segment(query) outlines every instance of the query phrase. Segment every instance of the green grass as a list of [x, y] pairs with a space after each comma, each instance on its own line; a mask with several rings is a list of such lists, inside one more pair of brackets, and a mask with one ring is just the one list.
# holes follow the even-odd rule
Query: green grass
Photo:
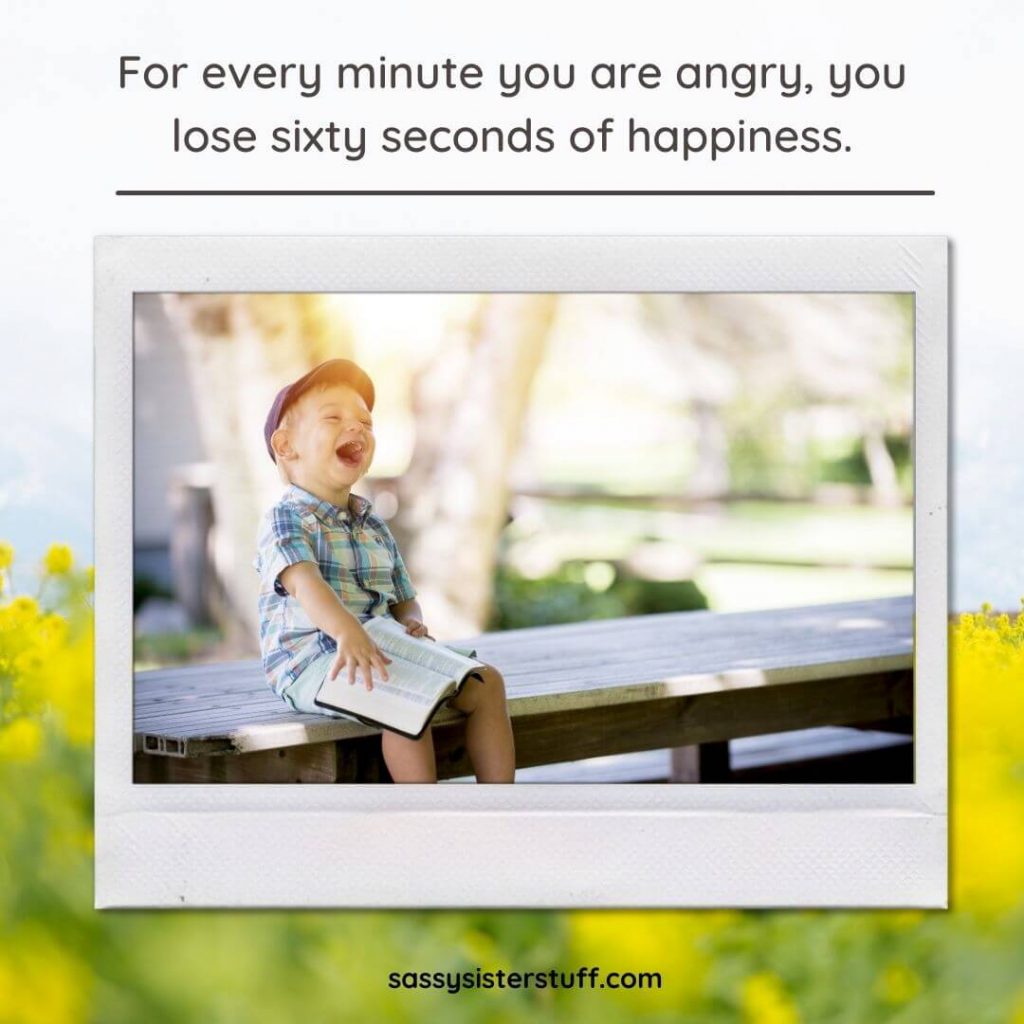
[[186, 632], [146, 635], [137, 635], [134, 640], [134, 669], [140, 671], [197, 660], [205, 662], [213, 660], [210, 655], [223, 639], [221, 633], [215, 629], [197, 629]]
[[744, 502], [722, 507], [720, 511], [703, 513], [656, 510], [596, 503], [546, 501], [541, 504], [542, 524], [528, 531], [514, 522], [505, 535], [511, 543], [538, 543], [555, 550], [563, 561], [579, 558], [624, 558], [640, 540], [657, 540], [686, 549], [702, 561], [752, 562], [836, 565], [860, 568], [912, 569], [913, 523], [911, 508], [877, 508], [869, 506], [835, 506], [766, 502]]
[[875, 508], [867, 506], [843, 506], [785, 505], [762, 503], [740, 503], [730, 507], [721, 519], [699, 525], [695, 531], [700, 552], [709, 560], [792, 561], [911, 569], [913, 556], [913, 527], [912, 510], [908, 508]]

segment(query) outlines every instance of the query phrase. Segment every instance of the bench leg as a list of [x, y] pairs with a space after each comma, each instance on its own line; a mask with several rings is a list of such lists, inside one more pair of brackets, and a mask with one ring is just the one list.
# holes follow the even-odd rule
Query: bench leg
[[391, 778], [384, 760], [381, 747], [381, 736], [376, 734], [346, 741], [336, 741], [336, 756], [337, 772], [335, 781], [339, 783], [391, 783]]
[[730, 777], [729, 741], [717, 741], [675, 748], [670, 751], [671, 759], [669, 782], [676, 783], [694, 783], [727, 782]]

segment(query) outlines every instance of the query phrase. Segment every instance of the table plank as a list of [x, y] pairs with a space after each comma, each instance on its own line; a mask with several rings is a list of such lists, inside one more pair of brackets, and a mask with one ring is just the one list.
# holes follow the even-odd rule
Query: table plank
[[[476, 647], [481, 658], [498, 666], [505, 676], [512, 717], [542, 714], [874, 674], [910, 668], [913, 662], [913, 600], [910, 596], [777, 610], [733, 613], [686, 612], [540, 627], [489, 634], [458, 641]], [[135, 678], [135, 727], [138, 749], [145, 749], [145, 736], [177, 741], [189, 752], [250, 751], [364, 735], [374, 731], [358, 723], [294, 713], [269, 691], [258, 660], [138, 672]], [[445, 708], [434, 721], [457, 721], [458, 713]]]
[[[829, 725], [850, 725], [865, 721], [912, 715], [913, 706], [913, 679], [908, 669], [895, 672], [798, 683], [788, 687], [746, 689], [609, 706], [556, 711], [513, 720], [517, 767], [547, 764], [607, 754], [725, 742], [736, 738]], [[432, 731], [440, 778], [466, 774], [471, 766], [465, 746], [464, 729], [441, 725]]]

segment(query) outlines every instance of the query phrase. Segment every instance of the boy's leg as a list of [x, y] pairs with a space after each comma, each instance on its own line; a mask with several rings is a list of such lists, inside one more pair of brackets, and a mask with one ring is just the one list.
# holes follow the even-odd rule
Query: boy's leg
[[389, 773], [395, 783], [436, 783], [437, 779], [435, 756], [431, 729], [428, 727], [420, 739], [416, 740], [388, 730], [382, 730], [382, 751]]
[[458, 696], [450, 700], [450, 704], [468, 715], [466, 726], [466, 747], [479, 783], [510, 783], [514, 781], [515, 763], [514, 740], [508, 711], [503, 677], [495, 667], [486, 664], [481, 674], [484, 678], [483, 682], [471, 676], [465, 682]]
[[[429, 727], [419, 740], [413, 740], [399, 734], [382, 730], [382, 752], [391, 777], [396, 782], [436, 782], [436, 768], [432, 736]], [[358, 721], [356, 717], [315, 705], [314, 699], [334, 658], [334, 654], [325, 654], [312, 663], [282, 694], [282, 700], [296, 711]]]

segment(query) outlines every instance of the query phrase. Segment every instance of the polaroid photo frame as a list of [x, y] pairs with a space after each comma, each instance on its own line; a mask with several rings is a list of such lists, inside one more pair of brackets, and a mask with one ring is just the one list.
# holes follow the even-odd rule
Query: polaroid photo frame
[[[96, 907], [947, 907], [947, 240], [942, 237], [523, 237], [314, 237], [102, 237], [95, 247], [96, 789]], [[915, 311], [914, 394], [915, 782], [901, 785], [577, 785], [453, 786], [139, 785], [132, 782], [133, 299], [140, 292], [912, 292]]]

